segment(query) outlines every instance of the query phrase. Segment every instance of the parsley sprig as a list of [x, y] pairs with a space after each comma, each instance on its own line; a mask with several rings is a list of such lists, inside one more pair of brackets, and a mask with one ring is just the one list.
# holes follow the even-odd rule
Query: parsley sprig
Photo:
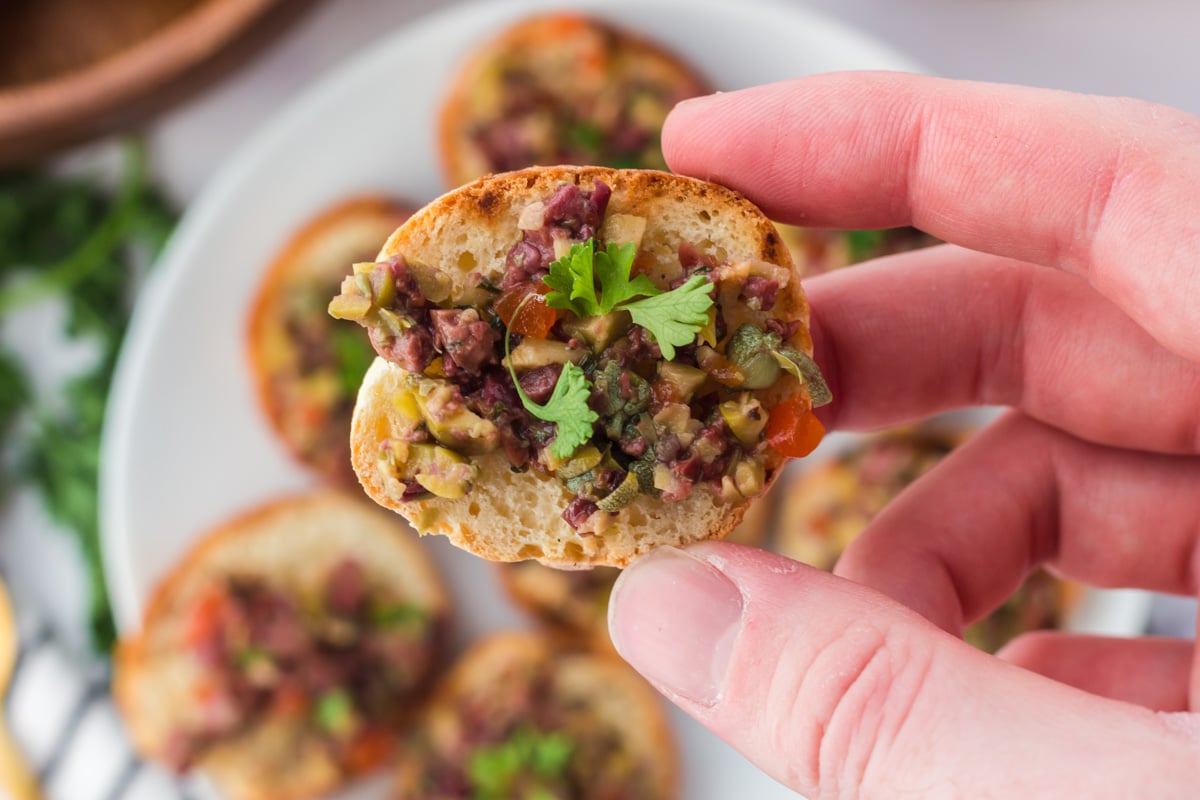
[[[594, 423], [598, 420], [598, 416], [588, 405], [591, 386], [582, 369], [569, 362], [565, 364], [552, 394], [545, 404], [539, 404], [533, 401], [522, 388], [512, 364], [509, 331], [505, 331], [505, 350], [506, 360], [513, 383], [525, 409], [537, 418], [554, 423], [557, 429], [556, 437], [550, 448], [551, 455], [561, 459], [570, 457], [577, 448], [591, 438]], [[516, 315], [532, 295], [528, 295], [518, 307]]]
[[[674, 360], [675, 348], [691, 343], [707, 319], [707, 311], [713, 304], [711, 279], [695, 274], [685, 284], [664, 293], [644, 275], [629, 278], [638, 247], [631, 243], [616, 245], [610, 242], [605, 250], [596, 252], [594, 239], [582, 243], [573, 245], [567, 255], [550, 264], [550, 273], [543, 281], [554, 290], [545, 296], [549, 307], [567, 310], [581, 317], [606, 314], [618, 308], [629, 312], [634, 322], [650, 332], [667, 360]], [[596, 291], [597, 279], [600, 286], [599, 297]]]

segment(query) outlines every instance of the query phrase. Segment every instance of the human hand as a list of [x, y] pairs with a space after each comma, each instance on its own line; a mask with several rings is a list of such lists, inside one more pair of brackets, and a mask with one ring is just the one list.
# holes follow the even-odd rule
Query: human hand
[[739, 189], [781, 222], [849, 228], [913, 225], [955, 244], [901, 255], [807, 282], [817, 359], [836, 397], [821, 415], [828, 427], [868, 430], [967, 405], [1000, 403], [1014, 408], [902, 494], [846, 552], [833, 576], [763, 552], [721, 543], [655, 551], [624, 571], [610, 604], [610, 630], [619, 652], [667, 696], [777, 779], [810, 797], [1194, 797], [1200, 795], [1200, 713], [1200, 670], [1193, 670], [1192, 642], [1157, 639], [1118, 640], [1057, 633], [1027, 634], [993, 658], [961, 642], [962, 627], [1001, 605], [1038, 563], [1085, 583], [1196, 595], [1200, 550], [1200, 118], [1139, 101], [889, 74], [824, 75], [685, 102], [668, 118], [662, 144], [671, 167]]

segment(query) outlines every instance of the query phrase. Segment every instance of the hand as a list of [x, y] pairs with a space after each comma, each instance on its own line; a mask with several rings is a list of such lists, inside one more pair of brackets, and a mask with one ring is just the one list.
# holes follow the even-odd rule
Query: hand
[[814, 77], [685, 102], [668, 119], [662, 143], [672, 168], [737, 188], [782, 222], [848, 228], [913, 225], [955, 244], [902, 255], [808, 281], [816, 354], [836, 397], [822, 419], [836, 429], [873, 429], [976, 403], [1014, 407], [897, 499], [847, 551], [833, 576], [763, 552], [717, 543], [657, 551], [635, 563], [616, 583], [609, 625], [619, 652], [665, 694], [778, 780], [811, 797], [1200, 797], [1200, 714], [1200, 679], [1189, 642], [1160, 639], [1121, 640], [1056, 633], [1026, 634], [993, 658], [961, 642], [962, 627], [997, 608], [1039, 563], [1082, 582], [1196, 595], [1200, 528], [1200, 119], [1150, 103], [890, 74], [841, 74]]

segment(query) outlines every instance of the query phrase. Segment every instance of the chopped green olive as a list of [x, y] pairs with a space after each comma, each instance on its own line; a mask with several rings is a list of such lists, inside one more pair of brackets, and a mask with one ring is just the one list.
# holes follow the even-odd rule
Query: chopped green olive
[[702, 386], [708, 376], [703, 370], [676, 362], [661, 362], [658, 366], [658, 378], [663, 381], [671, 387], [673, 396], [680, 402], [688, 402], [696, 391]]
[[515, 371], [524, 372], [552, 364], [580, 363], [588, 354], [583, 348], [573, 348], [563, 342], [546, 339], [538, 339], [527, 337], [507, 355], [506, 363], [511, 365]]
[[328, 313], [335, 318], [357, 322], [365, 319], [371, 310], [372, 304], [369, 298], [360, 294], [339, 294], [330, 301], [328, 308]]
[[602, 315], [568, 318], [562, 322], [563, 330], [571, 337], [587, 343], [594, 352], [598, 353], [629, 330], [631, 323], [629, 313], [619, 309]]
[[572, 457], [557, 468], [556, 475], [563, 480], [574, 478], [590, 471], [600, 463], [603, 457], [601, 451], [596, 447], [590, 445], [579, 448]]
[[719, 407], [720, 412], [727, 425], [741, 443], [748, 446], [756, 444], [767, 422], [768, 414], [758, 400], [748, 393], [742, 393], [736, 399], [722, 402]]
[[470, 462], [467, 458], [445, 448], [427, 444], [410, 444], [408, 458], [404, 466], [404, 473], [430, 492], [439, 497], [454, 499], [464, 496], [470, 489], [479, 472], [478, 467]]
[[762, 464], [756, 461], [746, 459], [738, 462], [735, 467], [733, 477], [736, 488], [744, 497], [751, 497], [756, 496], [762, 492], [764, 487], [765, 472]]
[[640, 482], [638, 477], [634, 472], [629, 472], [621, 484], [608, 495], [597, 502], [597, 507], [602, 511], [614, 513], [631, 504], [637, 497], [640, 491]]
[[494, 424], [470, 411], [456, 394], [452, 385], [443, 381], [425, 378], [413, 378], [413, 395], [421, 415], [431, 435], [440, 443], [459, 453], [470, 455], [484, 454], [495, 450], [499, 443], [499, 432]]

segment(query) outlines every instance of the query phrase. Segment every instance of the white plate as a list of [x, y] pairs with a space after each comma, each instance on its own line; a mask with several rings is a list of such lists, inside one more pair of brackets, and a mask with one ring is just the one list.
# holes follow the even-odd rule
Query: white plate
[[[536, 1], [462, 5], [397, 32], [295, 101], [230, 160], [188, 211], [137, 308], [117, 374], [104, 443], [101, 488], [105, 563], [115, 611], [122, 631], [134, 627], [151, 586], [205, 530], [251, 504], [315, 485], [314, 477], [294, 463], [266, 425], [256, 402], [242, 348], [248, 305], [264, 267], [301, 222], [338, 199], [360, 191], [385, 191], [426, 203], [444, 190], [435, 159], [433, 116], [448, 80], [465, 52], [508, 22], [529, 12], [565, 4]], [[916, 69], [912, 62], [869, 39], [802, 8], [753, 0], [599, 0], [569, 4], [647, 33], [701, 67], [719, 88], [729, 89], [811, 73], [847, 69]], [[740, 755], [679, 713], [675, 714], [686, 772], [682, 796], [695, 800], [732, 797], [781, 798], [793, 796], [749, 765]], [[502, 598], [488, 565], [437, 540], [429, 544], [448, 576], [457, 601], [459, 644], [488, 631], [527, 624]]]

